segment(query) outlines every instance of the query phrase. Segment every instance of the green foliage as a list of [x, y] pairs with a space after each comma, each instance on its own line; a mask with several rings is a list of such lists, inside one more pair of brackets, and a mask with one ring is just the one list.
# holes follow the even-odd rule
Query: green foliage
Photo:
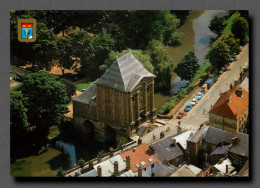
[[238, 54], [241, 50], [239, 44], [239, 39], [235, 39], [234, 34], [230, 31], [231, 32], [227, 33], [227, 35], [220, 37], [219, 41], [220, 40], [221, 40], [228, 45], [230, 51], [230, 55]]
[[171, 37], [170, 37], [168, 42], [167, 43], [168, 45], [176, 47], [177, 46], [181, 45], [182, 40], [184, 36], [183, 37], [183, 33], [177, 32], [177, 31], [173, 33], [172, 33]]
[[222, 32], [222, 30], [226, 27], [227, 23], [227, 20], [225, 16], [215, 16], [211, 21], [209, 27], [210, 30], [214, 33], [219, 36], [221, 36]]
[[105, 156], [106, 152], [103, 150], [102, 150], [98, 152], [97, 157], [99, 158], [103, 158]]
[[240, 39], [240, 45], [242, 45], [242, 46], [246, 44], [247, 44], [248, 41], [249, 27], [248, 23], [246, 19], [242, 17], [238, 17], [234, 19], [232, 26], [232, 33], [234, 34], [235, 38]]
[[170, 12], [175, 15], [176, 15], [177, 18], [180, 19], [180, 25], [183, 25], [187, 17], [190, 13], [190, 10], [171, 10]]
[[170, 90], [170, 86], [172, 74], [172, 64], [168, 55], [167, 51], [165, 47], [160, 41], [153, 40], [148, 44], [147, 49], [147, 54], [149, 54], [151, 58], [151, 62], [155, 68], [154, 73], [157, 77], [155, 79], [155, 86], [156, 90], [161, 90], [168, 91]]
[[126, 147], [127, 141], [126, 139], [122, 139], [118, 142], [117, 147], [118, 148], [121, 150], [122, 150]]
[[172, 100], [168, 102], [164, 105], [157, 111], [161, 114], [165, 114], [169, 113], [172, 108], [182, 99], [193, 89], [195, 84], [201, 77], [207, 71], [211, 65], [209, 61], [207, 59], [201, 67], [200, 65], [200, 67], [193, 78], [190, 82], [186, 87], [181, 89], [178, 93]]
[[[154, 72], [154, 68], [152, 64], [151, 65], [151, 60], [149, 56], [150, 55], [145, 54], [142, 50], [131, 50], [131, 52], [138, 60], [148, 71], [152, 73]], [[104, 72], [107, 69], [111, 66], [116, 59], [121, 57], [126, 54], [130, 52], [130, 50], [123, 50], [122, 52], [118, 52], [112, 51], [109, 53], [108, 59], [105, 60], [105, 64], [104, 64], [99, 67], [100, 71]]]
[[61, 79], [60, 82], [66, 86], [66, 89], [68, 97], [70, 98], [74, 95], [76, 94], [76, 89], [77, 89], [75, 85], [73, 84], [74, 83], [66, 79]]
[[78, 166], [79, 165], [81, 169], [83, 168], [85, 164], [85, 160], [81, 158], [80, 159], [78, 162]]
[[67, 37], [61, 37], [57, 39], [56, 38], [57, 49], [55, 54], [56, 64], [62, 71], [62, 75], [64, 75], [64, 70], [67, 69], [71, 69], [71, 68], [74, 63], [74, 62], [71, 57], [73, 48], [70, 37], [66, 36]]
[[47, 72], [43, 72], [29, 74], [24, 78], [22, 90], [23, 95], [28, 98], [28, 112], [29, 122], [35, 125], [42, 127], [43, 130], [48, 130], [50, 126], [55, 125], [60, 125], [65, 119], [64, 115], [68, 110], [66, 106], [70, 99], [69, 98], [66, 91], [66, 86], [58, 81], [55, 76]]
[[28, 98], [25, 98], [22, 93], [21, 91], [11, 91], [10, 94], [10, 113], [11, 129], [11, 133], [15, 134], [13, 135], [19, 134], [26, 133], [30, 132], [35, 129], [35, 126], [31, 126], [29, 122], [28, 121], [27, 111], [28, 102]]
[[229, 31], [231, 31], [232, 26], [233, 24], [233, 20], [237, 17], [239, 16], [239, 12], [237, 11], [233, 13], [229, 18], [227, 22], [227, 24], [225, 28], [224, 28], [222, 32], [222, 36], [226, 35]]
[[65, 176], [65, 172], [62, 168], [61, 166], [58, 170], [57, 168], [57, 172], [56, 176], [59, 177], [64, 177]]
[[183, 59], [179, 62], [177, 66], [174, 70], [174, 72], [176, 72], [179, 77], [183, 80], [183, 79], [189, 81], [193, 78], [199, 68], [198, 60], [195, 55], [194, 52], [191, 51], [186, 54]]
[[212, 47], [209, 51], [207, 55], [207, 57], [213, 66], [220, 68], [227, 64], [230, 58], [230, 50], [228, 45], [222, 41], [221, 40], [217, 40], [212, 46]]

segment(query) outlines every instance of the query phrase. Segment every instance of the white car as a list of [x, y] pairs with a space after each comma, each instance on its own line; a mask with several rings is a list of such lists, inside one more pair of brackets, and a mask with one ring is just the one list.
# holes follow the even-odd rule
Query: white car
[[199, 101], [195, 98], [194, 97], [191, 103], [193, 106]]

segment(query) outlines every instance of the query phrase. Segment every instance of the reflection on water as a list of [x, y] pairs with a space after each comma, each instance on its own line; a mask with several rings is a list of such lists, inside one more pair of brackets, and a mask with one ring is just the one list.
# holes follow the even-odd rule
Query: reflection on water
[[73, 144], [66, 143], [62, 141], [56, 141], [56, 147], [60, 150], [64, 152], [62, 153], [68, 154], [68, 158], [70, 166], [70, 168], [72, 168], [76, 166], [77, 165], [77, 161], [75, 147]]
[[[199, 60], [200, 66], [205, 60], [205, 56], [207, 52], [209, 47], [210, 39], [216, 35], [209, 30], [208, 26], [210, 22], [215, 15], [222, 15], [227, 14], [226, 11], [220, 10], [195, 10], [190, 12], [190, 14], [185, 21], [185, 24], [180, 27], [178, 31], [183, 33], [184, 37], [181, 45], [177, 47], [173, 47], [167, 46], [167, 50], [174, 68], [176, 67], [179, 62], [189, 51], [193, 51]], [[185, 87], [187, 85], [187, 81], [183, 80], [183, 81], [174, 73], [173, 73], [171, 85], [172, 86], [171, 91], [172, 94], [176, 94], [180, 89], [181, 87]], [[155, 103], [157, 109], [167, 101], [171, 97], [155, 94]]]

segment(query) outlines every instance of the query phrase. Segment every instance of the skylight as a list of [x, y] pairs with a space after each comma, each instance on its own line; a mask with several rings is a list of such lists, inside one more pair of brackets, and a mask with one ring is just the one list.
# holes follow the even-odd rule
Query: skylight
[[139, 166], [140, 165], [136, 164], [136, 167], [139, 168]]
[[153, 161], [153, 158], [149, 158], [148, 161], [151, 162]]
[[146, 163], [144, 161], [143, 160], [142, 162], [140, 162], [143, 167]]

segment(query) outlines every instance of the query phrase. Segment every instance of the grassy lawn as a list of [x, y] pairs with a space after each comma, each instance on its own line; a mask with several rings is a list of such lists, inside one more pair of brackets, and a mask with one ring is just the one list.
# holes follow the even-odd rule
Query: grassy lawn
[[80, 83], [76, 85], [78, 91], [82, 91], [82, 89], [86, 89], [94, 82], [90, 81], [85, 81], [87, 82]]
[[228, 24], [227, 25], [222, 32], [222, 36], [224, 36], [231, 30], [233, 22], [233, 20], [239, 16], [239, 12], [235, 12], [228, 20]]
[[56, 176], [56, 170], [52, 170], [50, 165], [49, 162], [50, 161], [60, 155], [61, 153], [59, 150], [48, 148], [47, 151], [42, 154], [38, 156], [31, 156], [29, 157], [16, 160], [15, 164], [11, 165], [10, 170], [10, 172], [11, 176], [18, 177], [51, 177]]

